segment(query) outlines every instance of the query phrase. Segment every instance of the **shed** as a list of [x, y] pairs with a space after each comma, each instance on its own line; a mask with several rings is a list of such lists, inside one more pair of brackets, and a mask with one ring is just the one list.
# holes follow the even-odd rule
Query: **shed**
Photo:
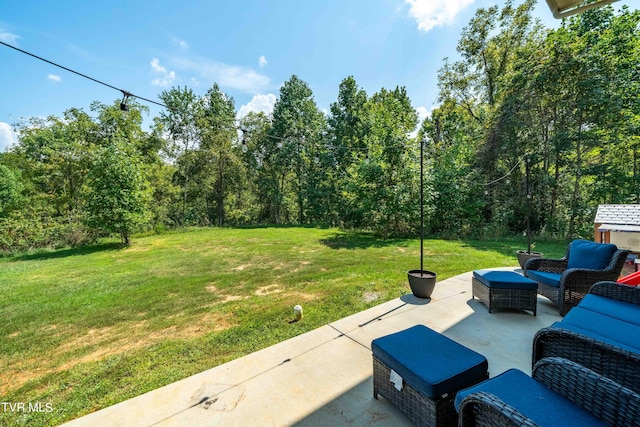
[[619, 248], [629, 250], [635, 253], [640, 253], [640, 204], [600, 204], [598, 208], [594, 222], [594, 238], [595, 242], [612, 243], [616, 244]]

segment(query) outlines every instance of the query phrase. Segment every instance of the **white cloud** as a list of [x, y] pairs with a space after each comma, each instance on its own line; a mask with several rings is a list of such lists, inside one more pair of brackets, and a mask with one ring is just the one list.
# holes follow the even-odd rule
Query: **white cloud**
[[0, 41], [13, 45], [15, 45], [19, 36], [0, 29]]
[[424, 121], [425, 118], [429, 117], [431, 113], [426, 107], [421, 106], [415, 109], [418, 115], [418, 119], [420, 124]]
[[61, 81], [61, 77], [57, 75], [51, 74], [50, 73], [47, 77], [48, 79], [52, 81], [59, 82]]
[[431, 111], [430, 111], [425, 107], [421, 106], [416, 108], [416, 110], [418, 117], [418, 123], [415, 130], [409, 134], [409, 137], [413, 138], [417, 137], [419, 131], [421, 127], [424, 120], [431, 115]]
[[4, 152], [12, 145], [17, 144], [18, 140], [16, 134], [8, 123], [0, 122], [0, 152]]
[[157, 58], [153, 58], [150, 64], [155, 75], [157, 76], [152, 82], [153, 85], [163, 87], [167, 87], [172, 86], [176, 78], [176, 74], [174, 70], [168, 72], [166, 68], [162, 66]]
[[465, 8], [474, 2], [474, 0], [448, 0], [444, 1], [424, 0], [405, 0], [410, 6], [409, 14], [417, 20], [419, 30], [427, 32], [437, 26], [443, 26], [452, 22], [457, 14]]
[[263, 67], [269, 63], [264, 55], [261, 55], [258, 60], [259, 66], [262, 67]]
[[186, 41], [183, 40], [176, 37], [172, 37], [172, 42], [173, 44], [178, 46], [183, 49], [188, 49], [189, 47], [189, 46]]
[[258, 93], [270, 88], [270, 79], [266, 76], [259, 73], [249, 68], [225, 64], [201, 57], [174, 57], [169, 60], [176, 69], [184, 71], [196, 73], [199, 80], [204, 81], [205, 84], [212, 84], [216, 81], [221, 87], [234, 89], [246, 93]]
[[240, 119], [245, 116], [251, 112], [262, 112], [268, 115], [272, 113], [276, 100], [276, 96], [271, 93], [265, 94], [258, 94], [254, 95], [252, 99], [246, 104], [240, 107], [236, 115], [237, 118]]

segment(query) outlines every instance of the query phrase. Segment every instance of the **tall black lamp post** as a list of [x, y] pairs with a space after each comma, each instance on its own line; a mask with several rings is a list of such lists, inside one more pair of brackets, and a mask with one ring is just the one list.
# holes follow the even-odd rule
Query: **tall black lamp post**
[[420, 270], [408, 270], [408, 279], [413, 295], [419, 298], [430, 298], [435, 286], [437, 276], [435, 272], [424, 270], [424, 193], [423, 189], [424, 173], [424, 142], [422, 138], [419, 139], [420, 147]]
[[531, 200], [532, 198], [530, 185], [531, 175], [531, 159], [529, 155], [525, 155], [525, 182], [526, 204], [526, 226], [527, 248], [527, 252], [520, 250], [516, 252], [517, 258], [521, 268], [524, 270], [528, 260], [534, 258], [539, 258], [543, 256], [543, 253], [532, 251], [532, 245], [531, 236], [532, 232], [531, 227]]

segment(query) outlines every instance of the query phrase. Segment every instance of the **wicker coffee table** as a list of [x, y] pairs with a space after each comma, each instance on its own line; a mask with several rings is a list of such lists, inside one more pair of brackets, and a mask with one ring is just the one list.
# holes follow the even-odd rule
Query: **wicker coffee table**
[[516, 309], [533, 311], [532, 312], [535, 317], [537, 313], [537, 282], [527, 278], [513, 271], [481, 270], [473, 270], [472, 287], [472, 297], [476, 297], [488, 307], [490, 313], [495, 309]]

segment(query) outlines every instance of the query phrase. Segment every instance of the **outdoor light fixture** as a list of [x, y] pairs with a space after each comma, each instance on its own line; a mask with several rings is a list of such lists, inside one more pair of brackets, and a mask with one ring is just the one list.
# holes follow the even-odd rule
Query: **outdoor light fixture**
[[600, 0], [579, 6], [584, 3], [584, 0], [546, 0], [555, 18], [560, 19], [583, 12], [583, 11], [613, 3], [618, 0]]
[[241, 149], [243, 153], [247, 153], [248, 149], [248, 146], [246, 140], [246, 133], [248, 132], [247, 130], [242, 128], [238, 128], [238, 130], [242, 133], [241, 142]]
[[129, 110], [128, 105], [126, 104], [128, 97], [132, 96], [132, 94], [126, 91], [122, 90], [121, 91], [123, 94], [123, 98], [120, 105], [120, 110], [123, 111], [128, 112]]

